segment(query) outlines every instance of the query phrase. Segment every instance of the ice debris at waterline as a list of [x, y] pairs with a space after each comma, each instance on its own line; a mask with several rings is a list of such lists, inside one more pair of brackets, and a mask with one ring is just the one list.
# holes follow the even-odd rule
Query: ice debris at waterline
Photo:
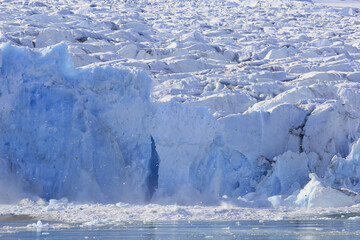
[[[349, 88], [340, 88], [338, 92], [340, 98], [332, 100], [319, 99], [324, 86], [320, 84], [285, 92], [281, 95], [292, 94], [294, 103], [276, 102], [277, 98], [269, 104], [254, 105], [245, 112], [218, 118], [205, 106], [200, 106], [195, 102], [182, 103], [150, 101], [151, 79], [144, 73], [121, 68], [115, 63], [105, 65], [93, 65], [75, 69], [64, 44], [55, 45], [41, 50], [35, 50], [3, 44], [1, 48], [0, 89], [0, 171], [0, 189], [2, 201], [10, 201], [27, 196], [36, 196], [46, 199], [59, 199], [64, 197], [72, 201], [116, 202], [120, 201], [134, 203], [148, 202], [192, 204], [201, 202], [212, 203], [225, 200], [244, 206], [340, 206], [358, 203], [359, 181], [358, 170], [353, 168], [359, 165], [359, 142], [355, 143], [350, 153], [350, 147], [359, 137], [359, 117], [351, 106], [359, 102], [350, 101], [354, 96]], [[300, 97], [308, 88], [315, 97], [305, 101]]]

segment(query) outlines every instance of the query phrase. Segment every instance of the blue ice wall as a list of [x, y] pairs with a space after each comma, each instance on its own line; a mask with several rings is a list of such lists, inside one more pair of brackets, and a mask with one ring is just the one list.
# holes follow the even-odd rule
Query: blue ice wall
[[61, 44], [38, 52], [7, 45], [1, 45], [0, 92], [0, 159], [6, 163], [7, 171], [21, 180], [23, 190], [47, 199], [66, 197], [72, 200], [87, 201], [143, 201], [148, 195], [148, 189], [149, 162], [152, 154], [151, 137], [148, 130], [150, 78], [143, 74], [111, 67], [93, 67], [78, 69], [72, 68], [72, 62], [68, 54], [66, 45]]

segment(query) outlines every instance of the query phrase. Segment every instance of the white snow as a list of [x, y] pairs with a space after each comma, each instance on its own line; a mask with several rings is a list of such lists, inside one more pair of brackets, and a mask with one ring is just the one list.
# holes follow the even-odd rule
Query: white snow
[[314, 4], [315, 3], [319, 5], [322, 5], [336, 7], [341, 7], [345, 10], [342, 12], [347, 13], [351, 9], [355, 9], [360, 7], [360, 2], [357, 0], [336, 0], [314, 0]]
[[[29, 214], [40, 219], [80, 222], [89, 225], [125, 220], [230, 219], [251, 218], [247, 213], [258, 212], [257, 218], [275, 218], [276, 213], [286, 217], [286, 212], [256, 209], [247, 210], [240, 207], [300, 208], [339, 207], [351, 211], [358, 208], [345, 208], [359, 203], [360, 186], [358, 170], [360, 138], [360, 38], [359, 1], [329, 1], [257, 0], [235, 1], [219, 0], [189, 1], [136, 0], [86, 1], [51, 0], [44, 2], [28, 1], [1, 1], [0, 6], [0, 193], [0, 202], [14, 205], [1, 205], [0, 214]], [[104, 208], [104, 218], [96, 220], [95, 211]], [[29, 209], [23, 206], [20, 200], [25, 198]], [[113, 210], [123, 218], [108, 215]], [[225, 208], [224, 214], [214, 207]], [[179, 207], [172, 204], [187, 205]]]

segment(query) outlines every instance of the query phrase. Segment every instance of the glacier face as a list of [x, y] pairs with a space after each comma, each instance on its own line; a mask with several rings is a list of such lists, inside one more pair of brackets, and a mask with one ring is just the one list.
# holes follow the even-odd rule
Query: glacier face
[[[66, 197], [72, 200], [117, 201], [148, 201], [152, 196], [159, 201], [177, 201], [187, 203], [197, 201], [210, 202], [224, 195], [236, 197], [255, 191], [258, 183], [270, 168], [270, 159], [286, 150], [297, 151], [298, 139], [294, 139], [289, 132], [301, 124], [306, 115], [305, 111], [291, 105], [283, 105], [268, 112], [255, 112], [230, 116], [217, 120], [206, 107], [175, 103], [150, 103], [149, 98], [150, 81], [146, 75], [110, 67], [90, 67], [79, 69], [74, 69], [64, 44], [37, 51], [5, 45], [1, 49], [2, 58], [1, 73], [1, 117], [1, 159], [6, 165], [7, 173], [20, 179], [23, 190], [47, 199]], [[271, 143], [272, 135], [278, 135], [278, 141]], [[293, 112], [288, 118], [283, 118], [284, 112]]]
[[[11, 200], [33, 195], [46, 199], [67, 197], [70, 201], [182, 203], [186, 204], [230, 202], [247, 206], [336, 206], [358, 203], [357, 141], [360, 137], [359, 93], [360, 85], [360, 61], [358, 10], [353, 8], [337, 9], [295, 1], [143, 1], [79, 1], [70, 3], [61, 0], [42, 3], [35, 1], [3, 2], [7, 11], [0, 14], [0, 42], [7, 42], [0, 49], [0, 200]], [[55, 45], [64, 40], [66, 44]]]
[[[307, 190], [313, 192], [323, 188], [336, 195], [344, 194], [335, 190], [349, 186], [354, 191], [358, 191], [357, 170], [351, 170], [352, 166], [357, 166], [359, 144], [355, 145], [347, 160], [335, 157], [328, 168], [330, 157], [337, 153], [344, 157], [350, 152], [347, 145], [350, 134], [355, 132], [360, 120], [355, 118], [349, 119], [344, 117], [345, 107], [333, 101], [317, 102], [306, 101], [299, 104], [280, 104], [260, 110], [253, 110], [218, 118], [211, 113], [211, 109], [198, 103], [150, 102], [149, 95], [151, 81], [146, 74], [111, 66], [93, 66], [75, 69], [67, 52], [67, 45], [61, 44], [36, 51], [4, 44], [1, 48], [1, 88], [0, 159], [2, 175], [0, 189], [10, 195], [9, 199], [31, 194], [47, 199], [58, 199], [64, 197], [74, 201], [87, 201], [110, 202], [118, 201], [133, 202], [155, 201], [159, 202], [191, 204], [198, 202], [213, 203], [224, 196], [250, 203], [260, 199], [269, 198], [269, 202], [276, 205], [279, 201], [286, 205], [291, 200], [299, 205], [316, 206], [318, 198], [312, 201], [303, 200]], [[308, 177], [311, 172], [324, 177], [326, 184], [320, 183], [317, 177]], [[11, 193], [4, 187], [6, 183], [12, 188]], [[280, 201], [277, 196], [288, 196]], [[340, 126], [333, 130], [332, 125]]]
[[151, 158], [151, 137], [149, 131], [149, 91], [151, 84], [150, 79], [144, 74], [108, 67], [101, 67], [74, 69], [65, 44], [61, 44], [36, 52], [3, 44], [1, 48], [2, 59], [1, 72], [1, 120], [0, 127], [1, 138], [0, 158], [7, 163], [8, 172], [21, 179], [24, 190], [48, 199], [66, 197], [73, 200], [115, 201], [116, 200], [133, 201], [144, 198], [149, 192], [144, 191], [149, 173], [148, 165]]
[[[199, 202], [211, 203], [224, 196], [232, 198], [243, 197], [248, 201], [275, 196], [288, 196], [304, 188], [309, 181], [310, 171], [324, 176], [331, 157], [337, 153], [345, 157], [349, 152], [345, 133], [354, 132], [359, 123], [358, 119], [344, 118], [344, 107], [335, 102], [321, 102], [315, 106], [307, 102], [296, 106], [292, 104], [280, 104], [273, 107], [215, 118], [210, 109], [197, 103], [153, 102], [149, 100], [151, 81], [146, 74], [109, 66], [97, 66], [75, 69], [67, 52], [67, 46], [62, 44], [36, 51], [4, 44], [1, 48], [1, 123], [0, 156], [3, 175], [2, 186], [7, 181], [14, 186], [15, 195], [24, 192], [47, 199], [66, 197], [71, 200], [109, 202], [120, 201], [133, 202], [156, 201], [168, 203], [175, 202], [187, 204]], [[340, 158], [331, 165], [335, 173], [327, 176], [335, 186], [346, 166]], [[354, 186], [354, 191], [358, 191], [356, 172], [347, 178]], [[355, 153], [351, 153], [350, 159], [358, 158]], [[341, 128], [332, 129], [332, 124]]]

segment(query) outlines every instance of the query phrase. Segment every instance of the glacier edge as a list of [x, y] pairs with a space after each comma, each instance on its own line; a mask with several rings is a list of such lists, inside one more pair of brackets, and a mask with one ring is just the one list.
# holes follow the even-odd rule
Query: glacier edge
[[[354, 158], [354, 153], [350, 151], [351, 144], [358, 138], [359, 118], [343, 118], [347, 113], [346, 107], [338, 100], [321, 101], [300, 99], [295, 103], [281, 103], [218, 118], [214, 117], [209, 107], [202, 103], [150, 102], [151, 80], [146, 74], [116, 65], [94, 65], [76, 69], [73, 65], [65, 44], [60, 44], [37, 51], [5, 44], [0, 47], [1, 56], [0, 81], [0, 167], [3, 174], [0, 178], [0, 192], [10, 191], [1, 186], [10, 184], [14, 191], [7, 193], [16, 198], [32, 195], [46, 199], [59, 199], [65, 197], [72, 201], [116, 202], [120, 201], [140, 203], [149, 202], [192, 204], [199, 203], [210, 204], [227, 199], [246, 206], [276, 206], [280, 201], [283, 206], [289, 203], [299, 206], [316, 206], [318, 199], [304, 200], [305, 191], [312, 189], [333, 189], [329, 193], [344, 194], [336, 189], [336, 182], [331, 176], [341, 177], [340, 163], [344, 160], [331, 160], [334, 156]], [[301, 165], [301, 171], [294, 175], [288, 172]], [[336, 174], [331, 175], [327, 166], [336, 166]], [[332, 124], [339, 125], [340, 129], [332, 129]], [[311, 86], [320, 92], [322, 86]], [[355, 184], [351, 191], [359, 191]], [[0, 200], [9, 200], [13, 197], [6, 197]], [[343, 202], [357, 203], [351, 200]]]

